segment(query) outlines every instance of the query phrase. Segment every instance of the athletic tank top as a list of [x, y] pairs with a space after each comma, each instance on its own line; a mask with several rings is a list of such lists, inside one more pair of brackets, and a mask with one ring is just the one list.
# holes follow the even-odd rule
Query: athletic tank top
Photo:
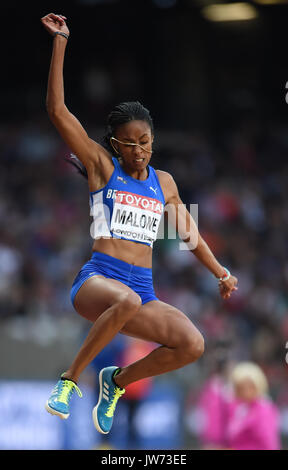
[[97, 191], [90, 192], [90, 213], [93, 217], [93, 221], [90, 232], [93, 238], [117, 238], [135, 241], [153, 247], [153, 242], [156, 240], [160, 222], [164, 209], [165, 201], [158, 177], [154, 169], [148, 164], [148, 178], [145, 180], [139, 180], [132, 177], [124, 171], [117, 158], [112, 157], [114, 165], [114, 171], [106, 186]]

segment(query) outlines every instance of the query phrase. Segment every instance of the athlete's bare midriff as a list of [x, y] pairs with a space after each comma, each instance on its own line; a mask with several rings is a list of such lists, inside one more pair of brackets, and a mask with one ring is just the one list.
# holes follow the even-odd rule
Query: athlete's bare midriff
[[95, 240], [93, 244], [92, 251], [100, 252], [121, 260], [127, 263], [142, 267], [151, 268], [152, 266], [152, 248], [149, 246], [144, 244], [122, 239], [108, 238], [100, 238]]

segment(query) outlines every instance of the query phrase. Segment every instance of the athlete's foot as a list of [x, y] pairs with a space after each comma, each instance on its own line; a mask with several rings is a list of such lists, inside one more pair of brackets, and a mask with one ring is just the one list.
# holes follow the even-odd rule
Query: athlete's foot
[[113, 366], [101, 369], [99, 376], [99, 399], [97, 404], [93, 410], [93, 421], [96, 428], [100, 433], [104, 434], [108, 434], [111, 429], [113, 423], [113, 419], [116, 406], [119, 398], [125, 393], [125, 389], [117, 386], [113, 379], [113, 375], [120, 368]]
[[66, 419], [70, 416], [69, 406], [72, 395], [75, 389], [80, 398], [82, 394], [76, 383], [71, 380], [62, 377], [57, 383], [53, 389], [50, 397], [47, 401], [45, 407], [50, 414], [59, 416], [62, 419]]

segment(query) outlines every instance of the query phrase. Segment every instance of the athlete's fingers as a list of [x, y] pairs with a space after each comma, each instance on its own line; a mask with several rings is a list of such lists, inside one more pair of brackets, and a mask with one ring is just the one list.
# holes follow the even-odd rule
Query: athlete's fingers
[[59, 23], [61, 24], [59, 25], [63, 25], [64, 24], [64, 20], [60, 15], [56, 15], [56, 20], [55, 21]]
[[57, 16], [63, 23], [64, 21], [64, 19], [62, 15], [57, 14]]
[[227, 286], [219, 284], [219, 289], [227, 292], [231, 291], [230, 292], [238, 290], [238, 287], [236, 286], [231, 287], [231, 288]]
[[222, 294], [221, 294], [224, 299], [226, 299], [230, 297], [231, 295], [231, 293], [227, 292], [222, 292]]
[[50, 13], [46, 15], [41, 18], [42, 20], [49, 19], [55, 19], [56, 16], [58, 16], [53, 13]]
[[231, 288], [226, 288], [228, 287], [223, 284], [221, 285], [219, 282], [219, 288], [220, 294], [223, 299], [226, 299], [231, 297], [232, 292], [238, 290], [238, 287], [235, 286]]
[[219, 288], [228, 291], [226, 292], [230, 291], [231, 292], [235, 290], [238, 290], [237, 283], [237, 282], [231, 285], [232, 284], [226, 281], [219, 281], [218, 284]]
[[61, 17], [61, 15], [57, 15], [53, 13], [48, 13], [50, 14], [46, 15], [40, 19], [46, 22], [47, 20], [49, 20], [47, 21], [52, 20], [58, 22], [56, 21], [64, 22], [64, 21]]

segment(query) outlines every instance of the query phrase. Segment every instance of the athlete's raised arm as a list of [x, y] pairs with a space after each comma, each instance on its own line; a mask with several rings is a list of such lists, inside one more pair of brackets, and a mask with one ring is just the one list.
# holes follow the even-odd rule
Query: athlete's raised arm
[[184, 204], [179, 195], [177, 186], [173, 178], [169, 173], [157, 170], [157, 173], [163, 190], [165, 198], [168, 217], [168, 222], [175, 226], [180, 238], [186, 243], [189, 249], [199, 260], [205, 267], [207, 267], [214, 276], [219, 279], [219, 286], [220, 293], [223, 298], [228, 298], [234, 290], [238, 289], [236, 286], [238, 282], [237, 278], [231, 275], [227, 275], [226, 269], [219, 263], [205, 241], [201, 236], [198, 230], [196, 223]]
[[109, 153], [104, 148], [89, 137], [79, 121], [68, 109], [65, 105], [63, 71], [65, 51], [70, 33], [66, 23], [66, 17], [52, 13], [49, 14], [40, 19], [46, 30], [54, 37], [53, 42], [53, 48], [48, 80], [46, 103], [48, 113], [51, 120], [57, 129], [63, 139], [74, 154], [76, 154], [88, 171], [92, 167], [99, 164], [99, 159], [104, 158], [110, 159]]

